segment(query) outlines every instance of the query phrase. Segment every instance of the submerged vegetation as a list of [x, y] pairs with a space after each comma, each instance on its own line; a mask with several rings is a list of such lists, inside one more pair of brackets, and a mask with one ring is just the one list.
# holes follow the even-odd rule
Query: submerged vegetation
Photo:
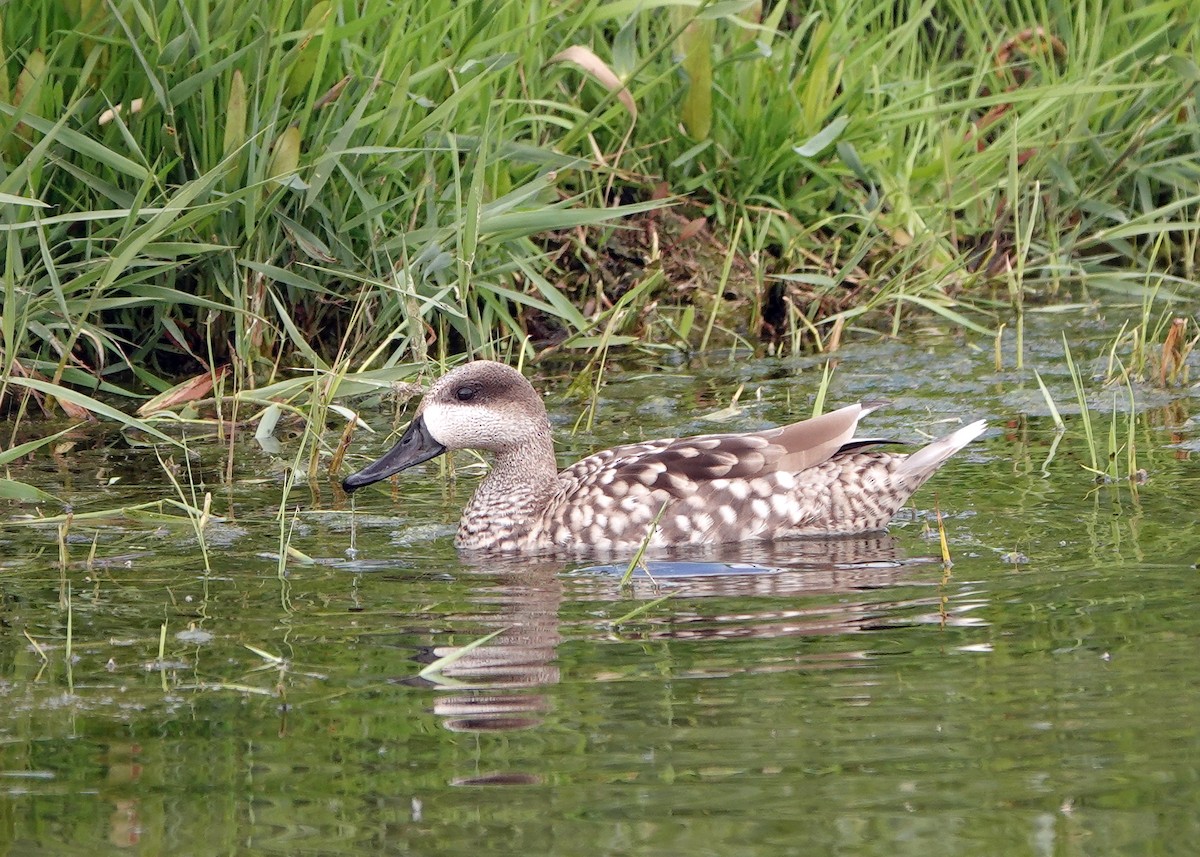
[[[155, 433], [155, 414], [186, 420], [199, 412], [236, 422], [296, 410], [320, 427], [338, 394], [384, 388], [430, 361], [462, 353], [524, 361], [554, 349], [586, 356], [595, 384], [611, 347], [694, 348], [733, 343], [785, 352], [835, 348], [850, 324], [899, 331], [913, 315], [985, 334], [1017, 326], [1030, 301], [1075, 301], [1103, 290], [1143, 305], [1123, 342], [1130, 369], [1176, 381], [1196, 340], [1191, 322], [1172, 323], [1171, 300], [1195, 297], [1200, 225], [1198, 21], [1190, 0], [1146, 4], [1010, 2], [600, 2], [305, 0], [267, 4], [215, 0], [15, 0], [0, 8], [0, 279], [0, 409], [103, 416]], [[140, 403], [139, 420], [103, 403], [116, 398]]]

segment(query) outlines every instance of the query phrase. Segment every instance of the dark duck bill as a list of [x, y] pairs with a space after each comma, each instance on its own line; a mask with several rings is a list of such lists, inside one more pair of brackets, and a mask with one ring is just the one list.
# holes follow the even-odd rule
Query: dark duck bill
[[343, 483], [344, 490], [350, 492], [385, 479], [408, 468], [424, 462], [444, 453], [447, 449], [429, 433], [422, 416], [417, 416], [411, 423], [400, 441], [384, 455], [361, 470], [347, 477]]

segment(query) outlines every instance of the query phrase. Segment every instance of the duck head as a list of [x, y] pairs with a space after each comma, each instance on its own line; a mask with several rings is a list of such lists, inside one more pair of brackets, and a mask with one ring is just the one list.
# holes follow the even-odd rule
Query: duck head
[[501, 455], [538, 443], [549, 443], [550, 427], [544, 404], [532, 386], [519, 372], [501, 363], [480, 360], [460, 366], [435, 382], [424, 397], [411, 423], [399, 442], [380, 458], [345, 479], [343, 486], [347, 493], [382, 480], [408, 468], [429, 460], [449, 450], [472, 449], [488, 451]]

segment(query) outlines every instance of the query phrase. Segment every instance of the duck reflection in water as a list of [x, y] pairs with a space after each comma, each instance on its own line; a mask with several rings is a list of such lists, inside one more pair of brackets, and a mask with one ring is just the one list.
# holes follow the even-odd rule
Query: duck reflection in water
[[[627, 628], [614, 629], [593, 620], [569, 622], [566, 633], [571, 638], [639, 640], [643, 641], [809, 637], [858, 634], [897, 624], [896, 610], [925, 609], [918, 621], [936, 621], [940, 597], [891, 601], [880, 598], [878, 591], [896, 586], [931, 585], [928, 566], [934, 559], [906, 559], [896, 539], [885, 532], [858, 537], [736, 546], [725, 560], [709, 551], [701, 562], [680, 558], [654, 560], [626, 586], [620, 585], [624, 566], [598, 565], [578, 567], [564, 574], [563, 563], [544, 559], [495, 559], [468, 572], [477, 582], [472, 599], [479, 612], [454, 618], [478, 623], [480, 637], [500, 629], [498, 637], [468, 651], [442, 646], [425, 651], [419, 659], [427, 662], [460, 654], [429, 680], [418, 680], [439, 690], [432, 708], [449, 731], [479, 733], [534, 729], [542, 724], [551, 707], [547, 691], [561, 680], [555, 652], [565, 637], [559, 612], [564, 602], [594, 602], [615, 618], [628, 612], [629, 599], [645, 602], [667, 595], [689, 601], [687, 612], [661, 608], [638, 616]], [[797, 656], [785, 662], [744, 664], [737, 669], [754, 672], [835, 668], [854, 665], [867, 653], [861, 650]], [[497, 785], [536, 781], [539, 775], [525, 772], [493, 772], [465, 778], [462, 783]], [[734, 613], [725, 598], [740, 599]], [[712, 598], [714, 609], [704, 610], [704, 600]], [[773, 599], [767, 607], [753, 599]]]

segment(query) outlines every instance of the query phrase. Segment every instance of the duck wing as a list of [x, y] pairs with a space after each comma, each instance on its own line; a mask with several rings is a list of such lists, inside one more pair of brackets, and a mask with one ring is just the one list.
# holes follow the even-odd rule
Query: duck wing
[[594, 454], [569, 467], [560, 474], [560, 483], [572, 493], [598, 489], [617, 497], [633, 493], [643, 494], [661, 490], [674, 497], [685, 497], [693, 493], [703, 484], [718, 479], [748, 480], [778, 471], [797, 473], [827, 461], [844, 447], [857, 445], [853, 436], [859, 420], [878, 404], [854, 404], [812, 419], [777, 428], [741, 434], [714, 434], [653, 441], [617, 447]]

